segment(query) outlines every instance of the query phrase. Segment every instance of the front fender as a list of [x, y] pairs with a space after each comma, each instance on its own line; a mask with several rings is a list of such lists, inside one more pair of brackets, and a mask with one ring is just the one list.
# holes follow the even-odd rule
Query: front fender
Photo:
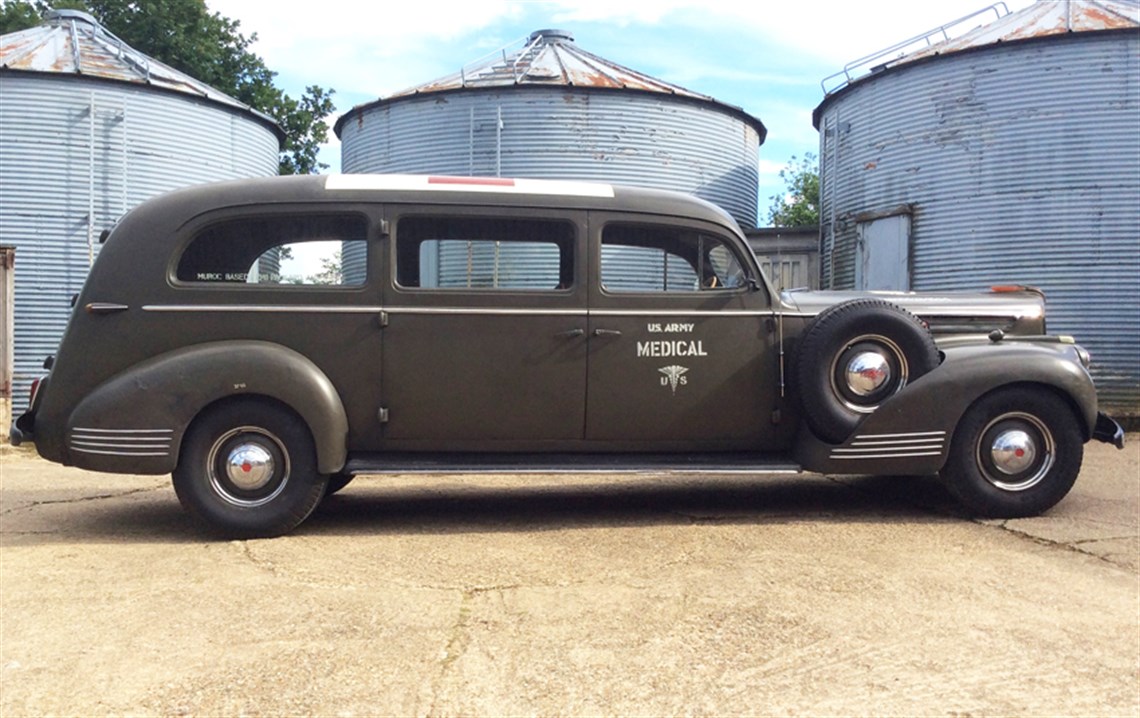
[[176, 466], [182, 438], [188, 426], [203, 408], [219, 400], [242, 395], [268, 397], [287, 405], [303, 419], [314, 437], [319, 471], [332, 474], [343, 467], [346, 454], [347, 416], [335, 387], [319, 367], [298, 352], [274, 343], [255, 341], [223, 341], [192, 346], [163, 354], [133, 366], [100, 385], [81, 401], [69, 418], [67, 449], [71, 464], [99, 471], [153, 474], [171, 473]]
[[946, 347], [944, 360], [939, 367], [910, 384], [863, 420], [841, 445], [828, 444], [801, 427], [794, 450], [797, 461], [807, 469], [820, 472], [886, 474], [935, 474], [945, 464], [954, 430], [965, 411], [983, 395], [1001, 387], [1016, 384], [1039, 385], [1043, 391], [1053, 390], [1067, 398], [1076, 411], [1088, 440], [1097, 421], [1097, 401], [1094, 383], [1080, 362], [1075, 345], [1036, 340], [981, 343]]

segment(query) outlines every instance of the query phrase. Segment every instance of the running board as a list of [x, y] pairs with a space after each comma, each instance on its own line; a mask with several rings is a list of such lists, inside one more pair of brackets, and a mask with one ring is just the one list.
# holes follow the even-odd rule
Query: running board
[[803, 467], [793, 462], [758, 453], [687, 454], [454, 454], [376, 453], [352, 456], [343, 470], [349, 475], [370, 474], [580, 474], [603, 473], [607, 474], [632, 473], [704, 474], [798, 474]]

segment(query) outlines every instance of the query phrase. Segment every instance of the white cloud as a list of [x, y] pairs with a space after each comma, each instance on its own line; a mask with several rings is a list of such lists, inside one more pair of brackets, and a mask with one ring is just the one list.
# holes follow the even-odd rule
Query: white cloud
[[[301, 83], [332, 86], [344, 92], [382, 96], [458, 70], [459, 66], [520, 38], [511, 21], [532, 16], [545, 28], [595, 24], [613, 27], [646, 26], [675, 34], [690, 30], [704, 42], [713, 43], [719, 35], [736, 52], [750, 45], [760, 52], [783, 48], [837, 70], [846, 62], [985, 7], [985, 0], [941, 0], [935, 4], [910, 0], [872, 0], [844, 3], [819, 0], [744, 3], [721, 0], [591, 0], [524, 3], [518, 0], [487, 0], [479, 3], [448, 1], [379, 3], [361, 0], [325, 0], [306, 12], [289, 12], [276, 0], [208, 0], [209, 9], [241, 21], [243, 33], [258, 33], [257, 51], [272, 69]], [[738, 69], [739, 57], [718, 57], [716, 46], [701, 48], [711, 67], [679, 67], [678, 77], [702, 77], [714, 72], [722, 78], [777, 84], [790, 81], [786, 74], [772, 73], [762, 76]], [[626, 62], [632, 64], [654, 47], [629, 47]], [[1029, 5], [1032, 0], [1007, 0], [1011, 10]], [[690, 48], [674, 47], [686, 60], [697, 55]], [[453, 46], [462, 37], [463, 46]]]

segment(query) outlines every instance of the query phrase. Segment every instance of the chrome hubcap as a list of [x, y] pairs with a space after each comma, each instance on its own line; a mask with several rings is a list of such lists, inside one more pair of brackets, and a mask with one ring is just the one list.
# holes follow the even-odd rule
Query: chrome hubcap
[[275, 466], [272, 455], [263, 447], [255, 444], [242, 444], [233, 448], [229, 453], [226, 465], [227, 476], [231, 482], [242, 490], [251, 491], [258, 489], [266, 485], [273, 477]]
[[231, 505], [244, 508], [252, 508], [268, 504], [280, 495], [289, 481], [291, 468], [288, 451], [279, 438], [262, 428], [253, 426], [242, 426], [228, 431], [215, 441], [209, 453], [207, 470], [210, 484], [217, 495]]
[[1035, 416], [1022, 412], [1009, 412], [996, 417], [983, 429], [977, 448], [977, 463], [986, 481], [1000, 490], [1014, 492], [1027, 490], [1037, 485], [1048, 476], [1056, 460], [1056, 446], [1052, 433], [1046, 424]]
[[891, 379], [890, 365], [886, 357], [876, 352], [867, 351], [858, 354], [851, 358], [846, 367], [846, 379], [848, 386], [853, 393], [862, 397], [871, 395]]
[[999, 471], [1008, 475], [1015, 475], [1024, 471], [1035, 462], [1037, 453], [1036, 444], [1030, 435], [1025, 431], [1015, 429], [1004, 431], [996, 436], [991, 447], [991, 455], [994, 467]]
[[855, 337], [833, 359], [830, 372], [831, 385], [835, 396], [848, 409], [857, 413], [871, 413], [881, 404], [902, 389], [907, 383], [909, 371], [905, 355], [897, 343], [882, 335], [869, 334]]

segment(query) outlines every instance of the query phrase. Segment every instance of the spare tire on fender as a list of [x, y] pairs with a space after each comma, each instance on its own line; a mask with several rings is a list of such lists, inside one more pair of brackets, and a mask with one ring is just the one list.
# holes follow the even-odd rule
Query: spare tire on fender
[[793, 377], [805, 420], [816, 436], [831, 443], [840, 443], [848, 437], [863, 417], [872, 412], [906, 385], [938, 366], [940, 358], [931, 333], [915, 316], [894, 304], [879, 299], [867, 298], [852, 300], [830, 307], [821, 313], [809, 324], [801, 338], [796, 351]]

